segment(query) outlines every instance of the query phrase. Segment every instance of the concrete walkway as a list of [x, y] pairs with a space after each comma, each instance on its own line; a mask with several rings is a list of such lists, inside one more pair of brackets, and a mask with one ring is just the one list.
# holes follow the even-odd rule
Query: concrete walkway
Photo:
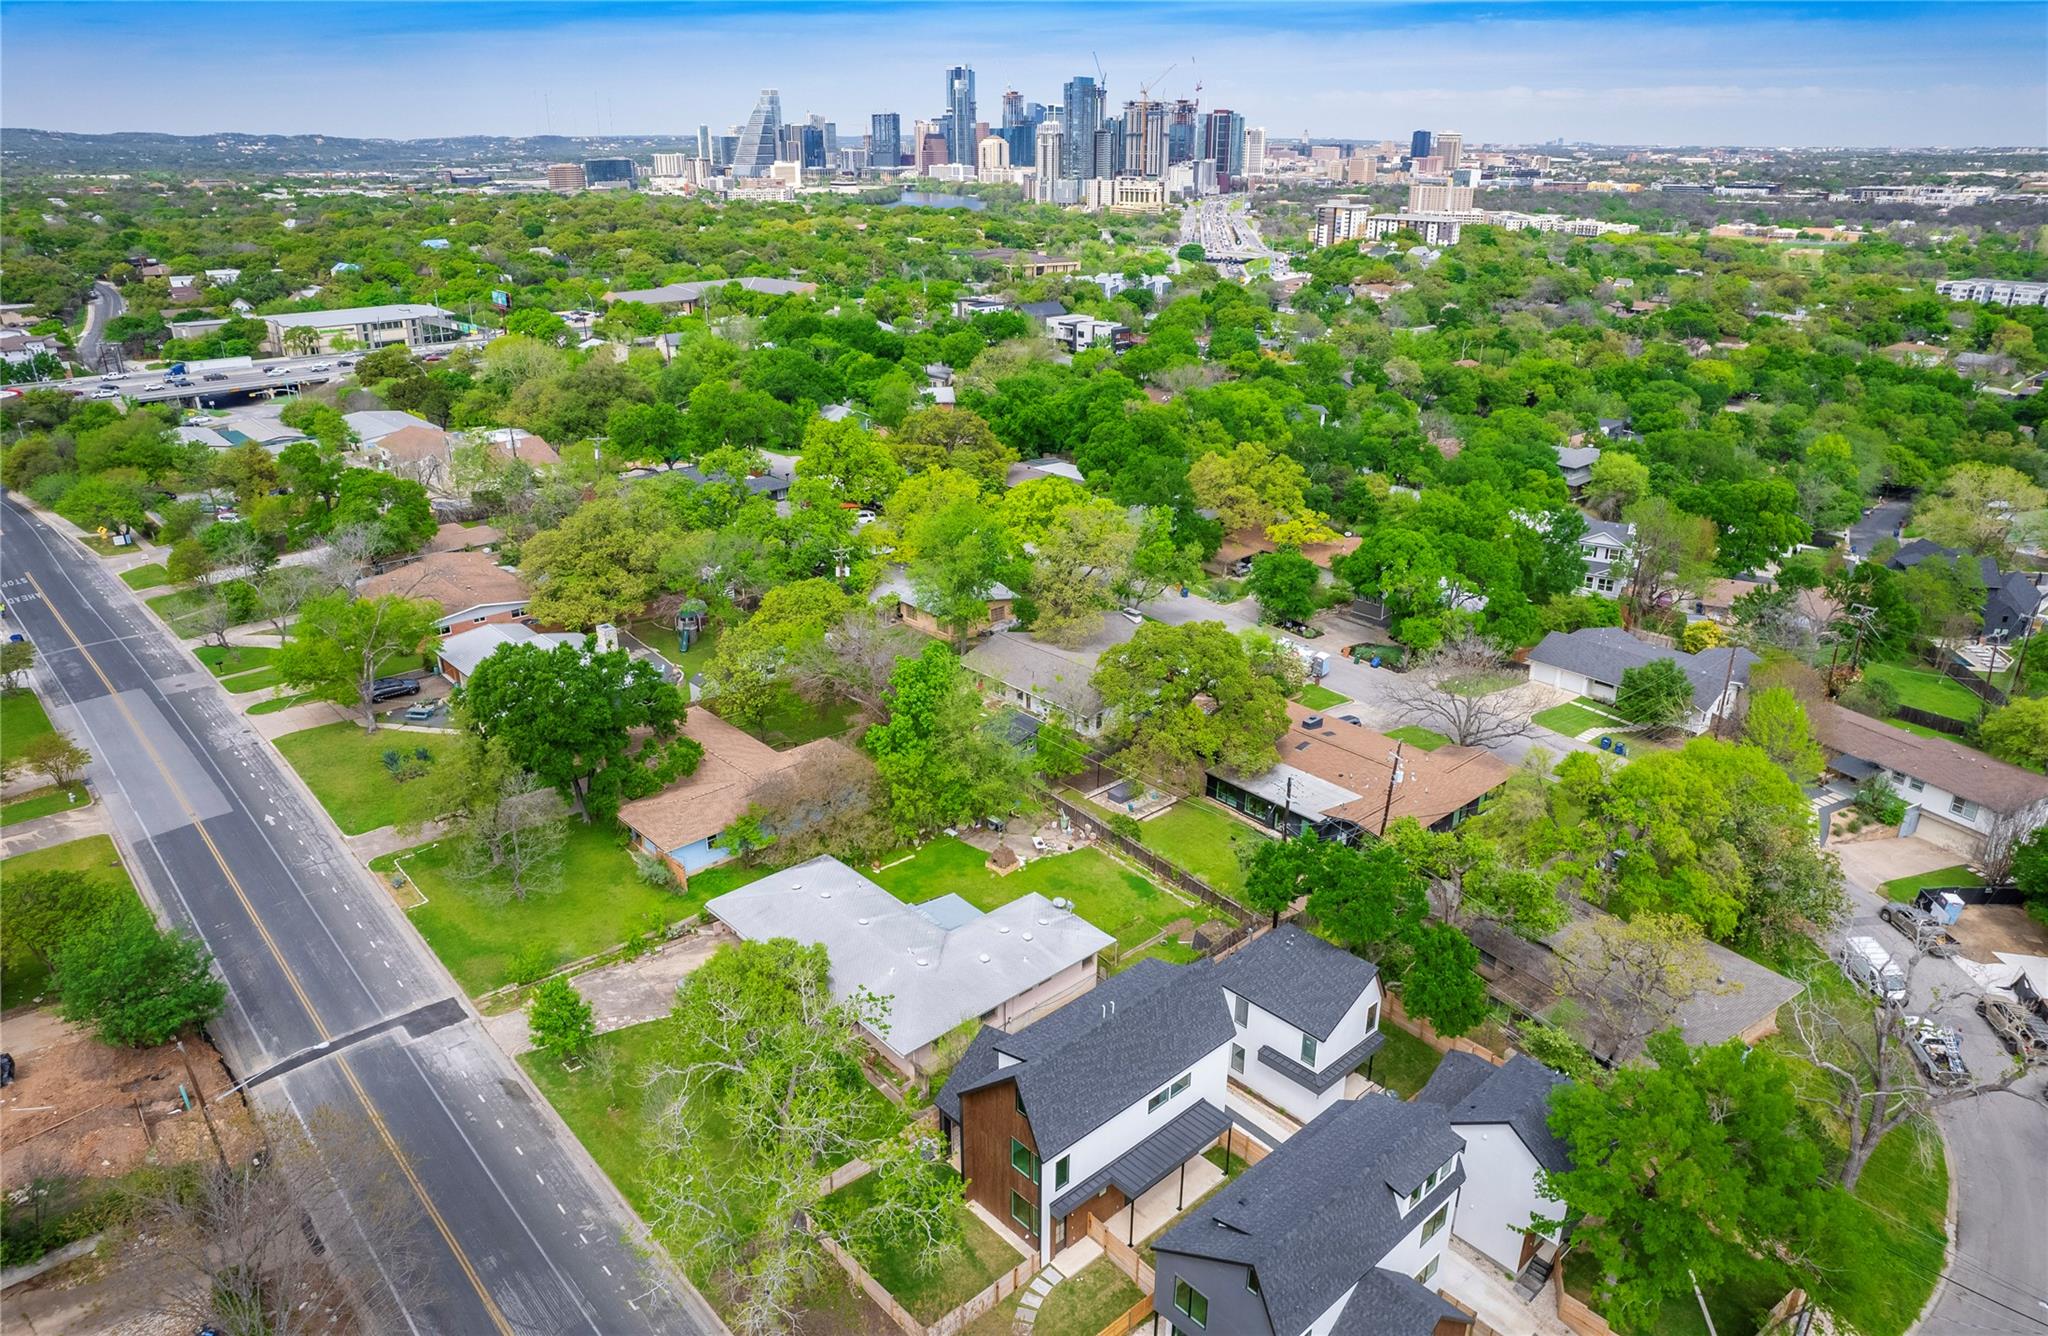
[[1276, 1147], [1300, 1130], [1300, 1125], [1234, 1084], [1226, 1089], [1226, 1112], [1250, 1122], [1267, 1133], [1269, 1142]]
[[[592, 1005], [597, 1032], [602, 1033], [657, 1019], [670, 1013], [678, 984], [732, 937], [726, 932], [705, 932], [664, 944], [635, 960], [623, 961], [573, 977], [570, 984]], [[483, 1018], [484, 1028], [507, 1053], [516, 1055], [534, 1048], [524, 1009]]]
[[1848, 881], [1881, 896], [1883, 882], [1965, 864], [1968, 860], [1955, 852], [1914, 837], [1858, 840], [1852, 839], [1831, 839], [1827, 847], [1838, 858]]
[[104, 805], [95, 801], [90, 804], [52, 814], [0, 830], [0, 858], [49, 847], [109, 832]]
[[1454, 1236], [1431, 1285], [1474, 1311], [1479, 1320], [1504, 1336], [1571, 1336], [1571, 1331], [1557, 1315], [1554, 1277], [1529, 1301], [1517, 1295], [1512, 1278], [1508, 1278], [1497, 1264]]

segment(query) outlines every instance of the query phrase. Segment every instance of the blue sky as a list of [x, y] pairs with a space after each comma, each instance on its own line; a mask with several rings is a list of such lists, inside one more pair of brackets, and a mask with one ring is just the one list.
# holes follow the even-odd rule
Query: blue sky
[[1415, 126], [1462, 130], [1470, 142], [1531, 142], [1560, 137], [1604, 142], [1881, 145], [2048, 144], [2048, 7], [2035, 0], [1988, 4], [1292, 3], [1061, 3], [808, 3], [416, 3], [56, 3], [10, 0], [0, 18], [0, 125], [68, 130], [257, 131], [354, 135], [676, 133], [743, 120], [760, 87], [779, 87], [787, 114], [821, 111], [855, 134], [874, 110], [933, 117], [941, 109], [941, 69], [962, 60], [976, 68], [984, 118], [1008, 85], [1037, 101], [1057, 101], [1062, 80], [1102, 63], [1116, 104], [1176, 62], [1155, 93], [1188, 96], [1199, 77], [1203, 105], [1232, 107], [1275, 136], [1404, 136]]

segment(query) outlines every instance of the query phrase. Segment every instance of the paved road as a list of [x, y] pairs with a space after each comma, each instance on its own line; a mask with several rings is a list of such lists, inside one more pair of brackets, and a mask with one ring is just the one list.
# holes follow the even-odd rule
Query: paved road
[[[83, 395], [110, 399], [124, 398], [142, 402], [186, 401], [195, 405], [262, 392], [296, 392], [306, 386], [344, 379], [361, 352], [260, 359], [249, 367], [214, 371], [195, 370], [187, 375], [188, 385], [174, 385], [163, 372], [135, 371], [114, 377], [85, 372], [74, 378], [20, 384], [18, 389], [60, 389]], [[94, 321], [113, 318], [104, 311], [111, 293], [116, 306], [113, 314], [119, 314], [119, 294], [111, 285], [98, 284], [101, 294], [79, 347], [80, 359], [90, 369], [85, 339], [93, 339], [93, 357], [97, 356], [98, 333]], [[414, 349], [415, 354], [445, 353], [459, 347], [481, 347], [484, 340], [474, 338]], [[220, 376], [218, 380], [205, 379], [208, 374]]]
[[124, 313], [126, 309], [125, 301], [116, 286], [103, 280], [98, 280], [93, 284], [94, 298], [89, 305], [86, 325], [76, 347], [79, 362], [86, 368], [98, 368], [103, 332], [108, 322]]
[[[379, 1263], [411, 1256], [426, 1282], [393, 1287], [414, 1333], [712, 1332], [720, 1329], [698, 1295], [635, 1259], [630, 1215], [514, 1065], [492, 1044], [448, 977], [388, 898], [344, 850], [337, 832], [271, 750], [230, 709], [207, 673], [75, 542], [48, 529], [10, 497], [0, 519], [0, 587], [11, 621], [39, 646], [39, 677], [55, 718], [98, 758], [90, 771], [133, 872], [164, 913], [203, 936], [231, 990], [211, 1033], [259, 1104], [314, 1121], [322, 1112], [374, 1130], [421, 1206], [411, 1237], [363, 1239]], [[319, 1221], [323, 1235], [346, 1240], [354, 1218]]]
[[1861, 516], [1849, 527], [1849, 551], [1866, 556], [1880, 541], [1896, 538], [1911, 513], [1912, 503], [1908, 500], [1893, 500], [1880, 503]]
[[[2039, 1097], [2045, 1077], [2036, 1071], [2013, 1089], [1948, 1106], [1938, 1115], [1945, 1137], [1958, 1208], [1953, 1260], [1920, 1331], [1928, 1336], [2044, 1336], [2048, 1331], [2048, 1110]], [[1987, 1024], [1974, 1012], [1974, 983], [1949, 960], [1928, 957], [1915, 969], [1913, 1005], [1923, 1013], [1932, 1008], [1959, 1032], [1964, 1060], [1980, 1073], [1996, 1072], [2006, 1055]], [[1852, 904], [1851, 921], [1838, 935], [1867, 934], [1894, 950], [1906, 940], [1876, 916], [1884, 898], [1861, 868], [1845, 864]]]

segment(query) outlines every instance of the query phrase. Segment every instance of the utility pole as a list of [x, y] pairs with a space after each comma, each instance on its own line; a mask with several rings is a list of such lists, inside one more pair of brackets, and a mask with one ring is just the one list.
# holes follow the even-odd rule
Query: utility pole
[[1385, 802], [1378, 832], [1379, 836], [1384, 837], [1389, 820], [1395, 787], [1404, 777], [1402, 773], [1402, 758], [1405, 741], [1397, 739], [1396, 751], [1391, 755], [1391, 767]]

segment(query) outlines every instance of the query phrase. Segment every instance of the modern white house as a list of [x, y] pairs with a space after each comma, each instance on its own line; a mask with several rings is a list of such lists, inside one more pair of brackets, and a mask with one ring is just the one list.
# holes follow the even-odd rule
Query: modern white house
[[842, 1000], [861, 988], [888, 1001], [887, 1018], [867, 1034], [870, 1045], [905, 1074], [930, 1071], [940, 1041], [965, 1021], [977, 1019], [998, 1029], [1011, 1029], [1090, 990], [1096, 982], [1096, 956], [1115, 940], [1076, 914], [1033, 892], [985, 913], [952, 893], [912, 906], [835, 858], [826, 855], [783, 870], [708, 901], [705, 910], [747, 940], [786, 938], [827, 948], [832, 994]]
[[1380, 1026], [1382, 990], [1375, 965], [1290, 923], [1257, 938], [1219, 963], [1218, 972], [1236, 1033], [1230, 1045], [1229, 1077], [1305, 1124], [1345, 1096], [1345, 1080], [1385, 1042]]
[[262, 317], [270, 328], [266, 351], [278, 355], [292, 350], [288, 343], [292, 331], [303, 328], [313, 331], [316, 351], [333, 350], [337, 340], [347, 340], [349, 346], [376, 348], [395, 343], [414, 348], [458, 340], [463, 332], [450, 312], [428, 303], [398, 303], [369, 307], [273, 314]]
[[[1586, 568], [1581, 586], [1589, 592], [1613, 598], [1628, 581], [1627, 564], [1630, 558], [1635, 532], [1633, 524], [1592, 519], [1578, 542]], [[1589, 479], [1591, 463], [1585, 465]], [[1561, 456], [1560, 463], [1570, 473]]]
[[1337, 1103], [1156, 1240], [1154, 1310], [1178, 1336], [1446, 1336], [1470, 1330], [1472, 1318], [1436, 1294], [1433, 1282], [1448, 1247], [1468, 1180], [1464, 1143], [1439, 1107], [1382, 1093]]
[[2048, 777], [2022, 769], [1948, 739], [1914, 734], [1831, 703], [1823, 703], [1811, 711], [1812, 731], [1829, 756], [1829, 770], [1853, 782], [1881, 774], [1909, 807], [1899, 835], [1917, 837], [1973, 860], [1984, 853], [1987, 839], [1995, 833], [2023, 835], [2048, 822]]
[[1717, 647], [1694, 654], [1653, 645], [1618, 627], [1589, 627], [1570, 632], [1551, 632], [1527, 655], [1531, 681], [1599, 701], [1614, 702], [1626, 671], [1661, 660], [1672, 660], [1692, 685], [1693, 705], [1678, 723], [1692, 733], [1702, 733], [1715, 718], [1735, 710], [1758, 658], [1745, 648]]
[[969, 1196], [1012, 1229], [1043, 1262], [1085, 1235], [1091, 1220], [1111, 1220], [1219, 1140], [1231, 1128], [1226, 1106], [1228, 1053], [1235, 1032], [1221, 999], [1216, 966], [1206, 961], [1183, 967], [1146, 959], [1097, 985], [1093, 991], [1012, 1034], [985, 1025], [936, 1095], [942, 1130], [957, 1153]]
[[1465, 1142], [1466, 1183], [1455, 1215], [1454, 1234], [1516, 1276], [1533, 1262], [1540, 1262], [1546, 1275], [1559, 1241], [1557, 1230], [1536, 1230], [1534, 1221], [1561, 1213], [1558, 1203], [1544, 1198], [1538, 1189], [1543, 1172], [1563, 1172], [1571, 1166], [1567, 1147], [1547, 1126], [1551, 1092], [1567, 1082], [1563, 1075], [1521, 1054], [1499, 1067], [1469, 1052], [1447, 1053], [1416, 1100], [1445, 1109], [1452, 1130]]

